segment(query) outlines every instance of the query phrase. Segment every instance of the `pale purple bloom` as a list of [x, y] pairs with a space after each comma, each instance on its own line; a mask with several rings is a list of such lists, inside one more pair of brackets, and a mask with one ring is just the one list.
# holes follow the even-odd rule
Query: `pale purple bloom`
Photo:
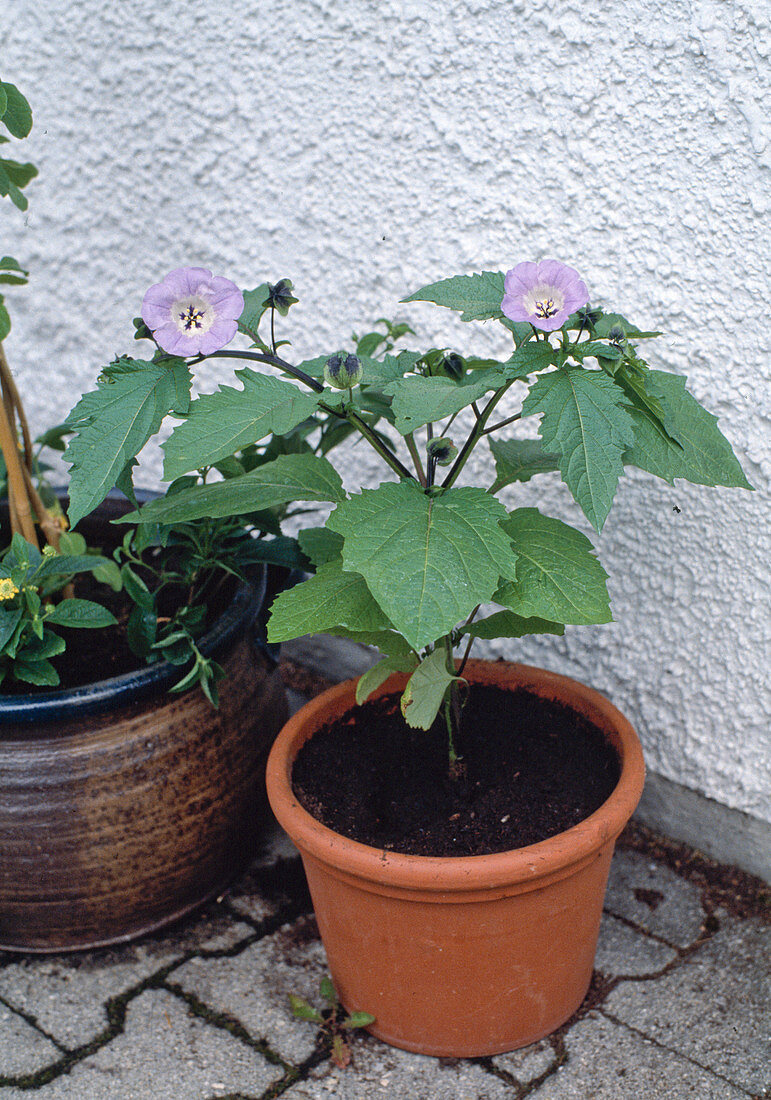
[[195, 267], [176, 269], [168, 274], [163, 281], [150, 287], [143, 299], [141, 314], [143, 321], [152, 332], [157, 343], [166, 352], [183, 357], [198, 354], [208, 355], [222, 348], [231, 341], [237, 330], [237, 322], [244, 308], [243, 294], [234, 283], [223, 277], [213, 277], [209, 270]]
[[555, 260], [545, 260], [539, 263], [523, 262], [507, 272], [504, 281], [505, 292], [501, 305], [502, 312], [510, 319], [517, 322], [527, 322], [544, 331], [549, 332], [560, 329], [570, 315], [589, 301], [589, 295], [586, 286], [574, 269]]

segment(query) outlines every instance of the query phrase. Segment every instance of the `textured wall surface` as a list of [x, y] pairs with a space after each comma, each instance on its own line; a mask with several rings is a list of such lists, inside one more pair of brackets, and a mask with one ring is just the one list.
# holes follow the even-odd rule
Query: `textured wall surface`
[[[211, 4], [114, 0], [14, 0], [3, 13], [2, 76], [19, 84], [34, 105], [35, 125], [26, 155], [40, 166], [27, 217], [3, 209], [3, 246], [33, 270], [32, 286], [14, 293], [8, 354], [38, 429], [62, 417], [114, 351], [127, 348], [143, 291], [174, 266], [201, 263], [248, 286], [290, 274], [300, 297], [287, 325], [297, 359], [336, 347], [355, 329], [384, 314], [408, 319], [427, 341], [480, 351], [505, 350], [505, 334], [493, 326], [468, 326], [430, 305], [396, 306], [404, 294], [440, 277], [555, 255], [579, 268], [596, 302], [613, 305], [643, 326], [666, 330], [650, 350], [651, 363], [687, 374], [692, 392], [718, 415], [757, 493], [663, 484], [639, 472], [622, 482], [614, 509], [596, 545], [610, 575], [616, 623], [504, 647], [506, 653], [575, 675], [609, 694], [638, 726], [651, 769], [737, 809], [768, 819], [769, 694], [768, 489], [771, 460], [767, 303], [769, 171], [768, 8], [761, 0], [505, 0], [286, 0], [278, 5], [232, 0]], [[530, 503], [581, 527], [579, 512], [553, 475], [510, 492], [509, 502]], [[349, 483], [371, 480], [375, 469], [359, 446], [351, 458]]]

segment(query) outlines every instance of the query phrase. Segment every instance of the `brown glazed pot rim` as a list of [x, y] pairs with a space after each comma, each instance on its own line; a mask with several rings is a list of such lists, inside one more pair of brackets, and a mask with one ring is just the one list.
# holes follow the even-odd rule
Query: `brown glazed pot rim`
[[[495, 890], [519, 883], [522, 890], [537, 888], [546, 880], [565, 876], [590, 859], [602, 846], [618, 837], [639, 802], [646, 774], [640, 742], [629, 721], [601, 693], [564, 675], [526, 665], [474, 660], [467, 662], [466, 674], [472, 681], [516, 689], [521, 687], [567, 704], [594, 722], [604, 732], [619, 754], [621, 773], [617, 786], [603, 805], [585, 820], [563, 832], [538, 843], [509, 851], [480, 856], [434, 857], [400, 854], [366, 845], [336, 833], [311, 816], [299, 803], [291, 787], [292, 764], [303, 743], [323, 724], [355, 705], [355, 680], [344, 681], [310, 701], [289, 720], [274, 743], [267, 765], [267, 784], [270, 803], [279, 822], [301, 851], [317, 859], [341, 876], [372, 883], [374, 888], [454, 894], [459, 901], [470, 892]], [[402, 689], [407, 678], [398, 674], [389, 678], [376, 694], [380, 695]]]

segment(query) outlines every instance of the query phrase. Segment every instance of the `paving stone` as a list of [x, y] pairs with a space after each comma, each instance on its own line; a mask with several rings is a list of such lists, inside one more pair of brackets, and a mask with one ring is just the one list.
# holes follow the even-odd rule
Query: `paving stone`
[[246, 924], [235, 922], [215, 904], [207, 907], [203, 914], [178, 924], [166, 932], [147, 937], [135, 944], [56, 956], [28, 956], [0, 970], [0, 995], [12, 1005], [35, 1017], [41, 1027], [70, 1049], [82, 1046], [104, 1030], [108, 1023], [105, 1007], [107, 1001], [132, 987], [193, 949], [220, 949], [228, 947], [253, 934], [253, 930]]
[[194, 994], [209, 1007], [231, 1015], [240, 1021], [254, 1038], [265, 1038], [275, 1052], [289, 1062], [297, 1064], [311, 1054], [315, 1046], [316, 1029], [312, 1024], [293, 1018], [289, 1005], [289, 994], [296, 994], [322, 1007], [323, 1003], [318, 992], [321, 979], [327, 972], [327, 962], [314, 920], [304, 917], [290, 925], [284, 926], [271, 936], [263, 938], [234, 957], [215, 959], [193, 959], [174, 973], [173, 980], [185, 990]]
[[649, 984], [621, 983], [611, 994], [603, 1007], [611, 1015], [664, 1045], [681, 1053], [751, 1091], [758, 1091], [768, 1084], [768, 1068], [771, 1064], [771, 1043], [768, 1036], [768, 1024], [771, 999], [768, 977], [771, 961], [771, 931], [756, 921], [741, 922], [721, 912], [722, 929], [690, 957], [660, 980]]
[[626, 925], [621, 921], [605, 913], [601, 923], [595, 966], [606, 977], [625, 976], [641, 977], [659, 972], [666, 965], [677, 957], [676, 950], [648, 937]]
[[[124, 1031], [104, 1047], [43, 1088], [38, 1094], [48, 1100], [146, 1100], [152, 1097], [180, 1100], [201, 1100], [221, 1092], [259, 1095], [282, 1075], [281, 1067], [272, 1064], [260, 1053], [221, 1029], [214, 1027], [191, 1014], [183, 1002], [165, 991], [142, 992], [129, 1006]], [[37, 1093], [19, 1089], [3, 1090], [3, 1100], [26, 1100]]]
[[557, 1055], [548, 1040], [543, 1040], [510, 1053], [496, 1056], [492, 1059], [494, 1065], [513, 1075], [520, 1084], [528, 1084], [540, 1076], [557, 1063]]
[[54, 1044], [15, 1012], [0, 1003], [0, 1077], [12, 1077], [31, 1073], [59, 1059], [63, 1054]]
[[704, 916], [697, 888], [680, 877], [663, 864], [655, 862], [641, 853], [623, 849], [616, 851], [611, 868], [605, 903], [606, 911], [633, 921], [644, 929], [662, 937], [672, 944], [683, 947], [688, 946], [698, 937]]
[[431, 1058], [398, 1050], [367, 1036], [354, 1038], [352, 1045], [353, 1062], [342, 1071], [328, 1062], [315, 1068], [306, 1080], [297, 1083], [283, 1094], [289, 1100], [374, 1100], [378, 1098], [416, 1100], [512, 1100], [514, 1092], [511, 1086], [479, 1066], [467, 1061]]
[[746, 1093], [712, 1073], [675, 1053], [666, 1050], [593, 1011], [566, 1033], [565, 1040], [567, 1061], [530, 1094], [530, 1100], [665, 1100], [747, 1100]]

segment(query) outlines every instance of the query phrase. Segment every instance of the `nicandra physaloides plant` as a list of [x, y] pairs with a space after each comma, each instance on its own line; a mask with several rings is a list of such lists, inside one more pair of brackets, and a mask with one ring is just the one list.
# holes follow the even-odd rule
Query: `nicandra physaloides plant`
[[[292, 501], [333, 505], [324, 526], [308, 526], [293, 540], [276, 535], [273, 560], [305, 561], [313, 575], [275, 600], [267, 630], [275, 643], [311, 632], [331, 633], [377, 647], [382, 659], [358, 681], [357, 700], [362, 702], [395, 671], [408, 676], [400, 707], [408, 725], [428, 729], [441, 712], [447, 720], [451, 769], [458, 769], [454, 738], [461, 711], [464, 666], [475, 638], [514, 638], [533, 633], [562, 634], [568, 624], [601, 624], [611, 620], [605, 573], [585, 534], [531, 505], [510, 510], [498, 496], [505, 487], [557, 470], [593, 528], [601, 531], [625, 466], [635, 466], [672, 484], [679, 477], [698, 484], [750, 487], [716, 421], [686, 390], [684, 376], [648, 368], [636, 346], [660, 334], [641, 331], [624, 317], [590, 305], [589, 291], [575, 270], [555, 260], [519, 263], [506, 273], [463, 275], [433, 283], [402, 300], [431, 302], [459, 312], [463, 321], [500, 323], [512, 342], [502, 359], [461, 355], [449, 348], [394, 352], [394, 338], [413, 332], [405, 324], [360, 337], [352, 351], [328, 349], [311, 360], [292, 365], [279, 352], [274, 323], [295, 301], [290, 280], [242, 292], [230, 281], [199, 267], [176, 270], [146, 293], [137, 335], [155, 339], [152, 360], [119, 359], [101, 383], [103, 405], [93, 396], [70, 448], [72, 521], [89, 511], [121, 474], [124, 485], [134, 456], [168, 413], [178, 421], [163, 447], [170, 492], [127, 517], [131, 523], [173, 525], [208, 517], [263, 515]], [[382, 459], [383, 481], [377, 487], [348, 492], [328, 456], [333, 443], [356, 435]], [[219, 356], [253, 361], [235, 372], [238, 383], [190, 400], [191, 366]], [[132, 437], [110, 435], [107, 403], [115, 416], [117, 395], [122, 422], [140, 423]], [[273, 440], [260, 462], [247, 467], [239, 457], [267, 438]], [[478, 484], [468, 477], [469, 458], [482, 447], [490, 462], [474, 462]], [[223, 350], [239, 331], [251, 348]], [[213, 468], [224, 474], [221, 480], [199, 482]], [[533, 424], [529, 437], [513, 424]], [[269, 338], [259, 331], [267, 316]], [[514, 412], [511, 401], [525, 391]]]

